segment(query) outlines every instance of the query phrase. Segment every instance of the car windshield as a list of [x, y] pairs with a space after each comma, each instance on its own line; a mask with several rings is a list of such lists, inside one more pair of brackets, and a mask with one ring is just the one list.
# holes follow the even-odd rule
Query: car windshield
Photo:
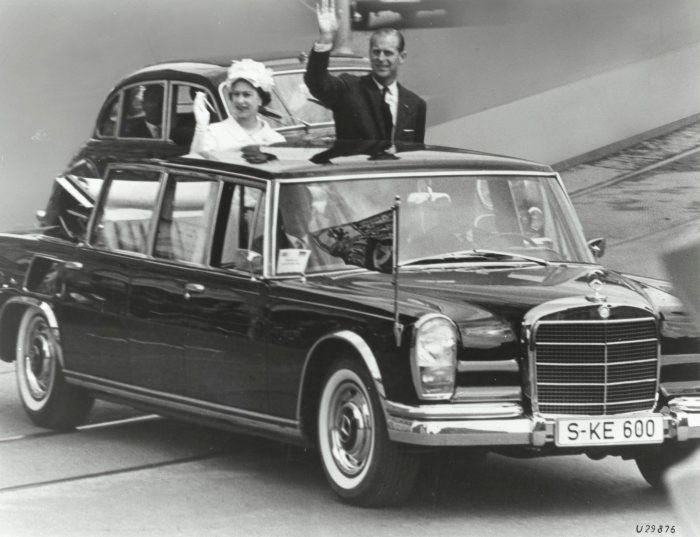
[[285, 184], [280, 187], [280, 213], [278, 234], [285, 232], [283, 207], [294, 207], [302, 213], [304, 241], [312, 251], [307, 272], [363, 267], [373, 270], [390, 270], [393, 227], [392, 209], [396, 196], [400, 197], [399, 264], [406, 265], [476, 262], [514, 262], [537, 263], [560, 262], [593, 262], [577, 218], [561, 186], [554, 176], [465, 175], [451, 176], [389, 178]]

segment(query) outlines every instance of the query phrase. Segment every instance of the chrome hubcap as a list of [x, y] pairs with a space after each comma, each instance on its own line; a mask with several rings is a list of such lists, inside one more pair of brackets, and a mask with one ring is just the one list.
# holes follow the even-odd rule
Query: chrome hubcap
[[32, 397], [37, 400], [45, 399], [50, 390], [54, 372], [56, 353], [49, 327], [43, 319], [37, 317], [28, 328], [25, 341], [24, 371], [27, 382], [27, 386]]
[[331, 451], [335, 462], [338, 467], [345, 475], [352, 476], [359, 474], [366, 467], [372, 448], [373, 421], [369, 402], [364, 392], [353, 382], [345, 382], [338, 387], [332, 397], [329, 416], [329, 430]]

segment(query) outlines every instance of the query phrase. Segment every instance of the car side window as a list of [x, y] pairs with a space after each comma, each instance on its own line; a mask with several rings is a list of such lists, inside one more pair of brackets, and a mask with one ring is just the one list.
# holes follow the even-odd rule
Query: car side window
[[126, 170], [115, 170], [110, 173], [94, 225], [90, 242], [94, 246], [107, 249], [140, 253], [144, 254], [148, 253], [148, 244], [151, 228], [151, 224], [160, 186], [160, 172], [128, 169]]
[[117, 94], [112, 97], [104, 108], [102, 113], [97, 122], [97, 135], [101, 138], [108, 138], [116, 136], [116, 132], [119, 109], [119, 102], [120, 94]]
[[250, 260], [249, 251], [262, 255], [263, 251], [263, 238], [265, 215], [265, 194], [262, 189], [245, 185], [236, 185], [229, 183], [226, 187], [222, 199], [221, 234], [220, 246], [216, 265], [226, 268], [233, 268], [243, 270], [258, 270], [262, 268], [261, 257], [255, 263]]
[[166, 185], [156, 233], [154, 256], [159, 258], [170, 259], [198, 264], [207, 264], [207, 244], [214, 215], [220, 182], [214, 179], [176, 175], [170, 177]]
[[[189, 148], [194, 134], [195, 124], [195, 120], [193, 110], [193, 103], [196, 92], [205, 92], [208, 102], [214, 105], [215, 101], [209, 92], [203, 88], [187, 84], [174, 84], [172, 87], [171, 114], [169, 138], [177, 145]], [[219, 114], [210, 109], [210, 122], [213, 123], [220, 121]]]
[[125, 138], [158, 139], [162, 139], [163, 135], [162, 129], [164, 114], [164, 97], [165, 93], [164, 84], [159, 83], [143, 84], [130, 87], [124, 90], [123, 95], [119, 136]]

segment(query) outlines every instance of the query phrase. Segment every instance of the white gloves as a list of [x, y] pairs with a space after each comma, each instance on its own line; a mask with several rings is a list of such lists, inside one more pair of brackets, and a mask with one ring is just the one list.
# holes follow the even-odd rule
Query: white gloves
[[207, 107], [206, 96], [204, 92], [197, 92], [193, 104], [193, 111], [196, 123], [196, 127], [204, 129], [210, 124], [210, 113]]

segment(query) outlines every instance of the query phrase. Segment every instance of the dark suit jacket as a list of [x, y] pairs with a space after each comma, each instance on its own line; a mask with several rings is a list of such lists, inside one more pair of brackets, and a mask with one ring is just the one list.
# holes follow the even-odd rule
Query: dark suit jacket
[[125, 119], [123, 124], [122, 124], [120, 136], [134, 138], [153, 138], [152, 134], [148, 127], [145, 118], [142, 116], [133, 118]]
[[[345, 73], [337, 77], [330, 74], [327, 69], [331, 52], [316, 52], [312, 49], [304, 79], [312, 95], [333, 111], [337, 138], [344, 140], [386, 140], [390, 137], [382, 120], [381, 106], [382, 94], [370, 75], [359, 77]], [[392, 142], [424, 142], [426, 115], [426, 104], [424, 100], [399, 84], [398, 89], [398, 110]]]

